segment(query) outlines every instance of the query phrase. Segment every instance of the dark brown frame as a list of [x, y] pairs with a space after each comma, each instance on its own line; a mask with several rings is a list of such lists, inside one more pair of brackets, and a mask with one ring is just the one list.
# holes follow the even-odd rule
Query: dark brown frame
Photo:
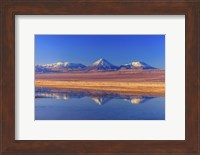
[[[94, 0], [77, 0], [79, 1], [70, 0], [0, 0], [0, 72], [1, 81], [0, 98], [0, 112], [1, 144], [0, 146], [1, 154], [43, 154], [57, 154], [109, 154], [120, 154], [124, 153], [139, 154], [193, 154], [195, 155], [200, 154], [200, 147], [199, 143], [200, 137], [199, 131], [200, 117], [199, 119], [200, 108], [199, 101], [200, 93], [199, 89], [200, 79], [199, 73], [200, 69], [200, 53], [200, 0], [176, 0], [172, 1], [168, 0], [114, 0], [104, 0], [100, 1]], [[43, 15], [41, 14], [54, 15], [61, 15], [65, 14], [74, 15], [128, 15], [132, 14], [141, 15], [186, 15], [186, 58], [185, 56], [186, 66], [185, 70], [186, 72], [186, 108], [185, 112], [186, 116], [186, 140], [182, 141], [133, 141], [85, 141], [87, 140], [79, 141], [28, 141], [16, 141], [15, 138], [15, 15]]]

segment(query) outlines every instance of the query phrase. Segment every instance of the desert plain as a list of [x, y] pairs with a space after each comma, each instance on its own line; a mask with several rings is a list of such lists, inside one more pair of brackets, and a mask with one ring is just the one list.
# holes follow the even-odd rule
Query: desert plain
[[109, 72], [100, 71], [90, 72], [80, 72], [58, 73], [40, 73], [35, 75], [35, 87], [58, 88], [63, 88], [77, 90], [90, 90], [110, 92], [115, 92], [123, 94], [129, 94], [133, 93], [135, 94], [156, 95], [161, 96], [165, 94], [165, 70], [152, 69], [154, 70], [121, 70]]

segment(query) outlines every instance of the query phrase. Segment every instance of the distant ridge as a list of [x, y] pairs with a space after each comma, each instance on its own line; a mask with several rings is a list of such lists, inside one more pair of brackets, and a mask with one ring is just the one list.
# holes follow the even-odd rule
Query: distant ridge
[[101, 58], [90, 65], [86, 66], [82, 64], [78, 63], [62, 62], [58, 62], [49, 64], [37, 65], [35, 67], [35, 72], [38, 73], [42, 73], [59, 72], [72, 72], [79, 71], [77, 72], [86, 71], [115, 71], [123, 69], [123, 70], [138, 69], [157, 69], [149, 65], [144, 62], [137, 61], [137, 62], [134, 61], [130, 63], [119, 66], [116, 66], [111, 63], [105, 59]]
[[62, 72], [77, 71], [85, 69], [86, 67], [85, 65], [78, 63], [62, 62], [55, 62], [57, 63], [46, 64], [40, 65], [36, 65], [35, 68], [36, 73], [41, 73], [56, 72]]
[[121, 68], [128, 69], [157, 69], [143, 62], [130, 62], [132, 63], [122, 65], [120, 66], [120, 70]]
[[78, 63], [63, 62], [59, 62], [55, 63], [41, 65], [36, 65], [38, 66], [48, 68], [67, 68], [74, 69], [81, 68], [85, 68], [86, 66], [82, 64]]

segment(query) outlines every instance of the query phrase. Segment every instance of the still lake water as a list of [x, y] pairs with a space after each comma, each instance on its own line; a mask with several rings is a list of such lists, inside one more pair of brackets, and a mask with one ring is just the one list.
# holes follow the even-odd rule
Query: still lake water
[[35, 93], [35, 120], [165, 120], [165, 96], [140, 96], [132, 94], [130, 95], [120, 95], [120, 94], [104, 92], [78, 91], [62, 89], [38, 88], [36, 88]]

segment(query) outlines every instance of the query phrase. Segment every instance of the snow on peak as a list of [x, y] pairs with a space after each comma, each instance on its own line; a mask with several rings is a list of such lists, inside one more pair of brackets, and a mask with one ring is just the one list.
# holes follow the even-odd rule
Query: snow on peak
[[40, 65], [41, 67], [54, 68], [60, 67], [64, 67], [65, 64], [68, 64], [68, 62], [55, 62], [57, 63], [46, 64]]
[[96, 61], [92, 64], [88, 66], [86, 66], [82, 64], [78, 63], [64, 62], [58, 61], [60, 62], [45, 64], [41, 65], [37, 65], [35, 66], [36, 72], [39, 72], [44, 73], [53, 71], [54, 72], [60, 72], [60, 71], [64, 72], [69, 71], [73, 71], [77, 70], [79, 71], [84, 70], [93, 71], [97, 70], [102, 71], [115, 71], [121, 69], [157, 69], [143, 62], [138, 61], [134, 61], [130, 63], [119, 66], [116, 66], [112, 64], [108, 61], [106, 59], [100, 58], [100, 59]]
[[110, 63], [106, 60], [102, 58], [98, 60], [93, 63], [93, 65], [99, 65], [108, 66], [113, 64]]
[[132, 62], [131, 64], [136, 67], [140, 67], [144, 66], [144, 64], [140, 62]]
[[67, 62], [57, 62], [56, 64], [55, 62], [53, 66], [56, 67], [64, 67], [69, 63]]
[[132, 62], [128, 64], [122, 65], [121, 68], [132, 69], [153, 69], [155, 68], [143, 62], [137, 61], [134, 62]]
[[84, 68], [85, 66], [81, 64], [77, 63], [63, 62], [58, 62], [49, 64], [39, 65], [39, 66], [47, 68]]
[[102, 58], [100, 59], [96, 61], [91, 65], [89, 67], [90, 69], [105, 70], [115, 70], [118, 68], [106, 60]]
[[61, 65], [65, 63], [63, 62], [59, 62], [55, 63], [57, 65]]

